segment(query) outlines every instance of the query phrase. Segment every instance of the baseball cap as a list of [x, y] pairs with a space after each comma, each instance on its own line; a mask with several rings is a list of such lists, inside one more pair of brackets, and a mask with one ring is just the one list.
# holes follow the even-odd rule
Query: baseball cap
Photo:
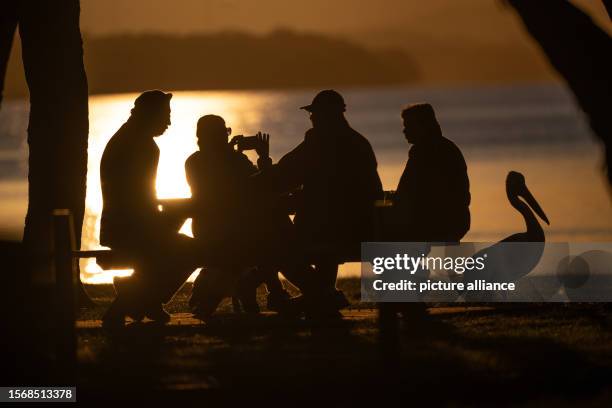
[[324, 90], [318, 93], [314, 98], [311, 104], [304, 106], [300, 108], [309, 112], [320, 111], [334, 111], [343, 112], [347, 109], [343, 98], [337, 91], [329, 89], [330, 90]]

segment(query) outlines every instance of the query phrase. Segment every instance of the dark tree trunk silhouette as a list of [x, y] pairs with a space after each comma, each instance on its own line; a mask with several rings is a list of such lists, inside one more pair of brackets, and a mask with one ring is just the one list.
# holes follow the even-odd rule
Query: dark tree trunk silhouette
[[0, 107], [3, 97], [4, 83], [7, 66], [18, 19], [17, 7], [16, 2], [10, 2], [3, 6], [0, 15]]
[[[88, 132], [88, 94], [87, 81], [84, 67], [82, 42], [79, 24], [80, 4], [78, 0], [58, 0], [50, 1], [28, 0], [2, 0], [2, 31], [0, 41], [1, 70], [3, 75], [15, 28], [18, 23], [22, 46], [22, 54], [26, 78], [30, 94], [30, 114], [28, 130], [29, 160], [29, 199], [23, 241], [25, 248], [33, 253], [49, 252], [51, 240], [51, 214], [53, 209], [66, 208], [73, 213], [79, 248], [85, 206]], [[31, 270], [33, 282], [45, 282], [51, 278], [48, 265], [36, 264]]]
[[[510, 4], [517, 10], [530, 34], [540, 45], [552, 65], [564, 78], [574, 94], [579, 104], [588, 117], [591, 128], [604, 144], [609, 182], [612, 186], [612, 119], [610, 115], [610, 99], [612, 95], [612, 39], [608, 34], [594, 23], [590, 17], [566, 0], [509, 0]], [[605, 5], [610, 13], [611, 2], [606, 0]]]

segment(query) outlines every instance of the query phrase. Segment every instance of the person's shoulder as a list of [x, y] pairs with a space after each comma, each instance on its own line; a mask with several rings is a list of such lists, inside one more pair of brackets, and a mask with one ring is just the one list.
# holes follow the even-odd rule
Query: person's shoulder
[[304, 138], [304, 142], [309, 143], [314, 141], [320, 138], [319, 132], [317, 132], [317, 130], [313, 128], [309, 128], [305, 133]]
[[326, 138], [324, 136], [321, 131], [314, 128], [311, 128], [306, 131], [304, 135], [304, 139], [293, 151], [294, 153], [300, 151], [304, 151], [308, 152], [313, 150], [315, 151], [321, 148], [321, 145], [325, 143]]
[[348, 126], [345, 133], [347, 135], [360, 143], [365, 143], [369, 144], [369, 142], [366, 137], [352, 127]]
[[448, 153], [462, 157], [463, 157], [463, 155], [459, 147], [451, 140], [443, 136], [442, 135], [441, 142], [444, 147], [444, 148]]
[[444, 136], [440, 136], [438, 140], [439, 140], [439, 144], [440, 143], [449, 149], [454, 150], [458, 150], [458, 148], [456, 144], [451, 140], [447, 138]]
[[107, 149], [109, 149], [119, 145], [123, 143], [123, 142], [128, 139], [126, 137], [125, 124], [124, 124], [113, 134], [107, 143], [106, 148]]
[[199, 173], [198, 168], [203, 165], [204, 157], [200, 151], [196, 151], [190, 155], [185, 161], [184, 167], [187, 173]]
[[139, 138], [135, 137], [134, 132], [129, 125], [127, 121], [116, 131], [109, 141], [107, 146], [111, 146], [119, 149], [126, 148], [134, 144]]
[[434, 150], [430, 153], [440, 156], [442, 156], [444, 161], [450, 165], [461, 167], [467, 167], [463, 154], [461, 150], [452, 140], [442, 137], [435, 147], [433, 147]]
[[185, 163], [188, 164], [192, 164], [200, 160], [202, 156], [200, 151], [195, 151], [186, 159]]
[[113, 160], [116, 156], [121, 154], [124, 149], [123, 146], [125, 138], [124, 133], [124, 126], [122, 126], [108, 141], [104, 149], [102, 157], [102, 162], [105, 162], [109, 160]]
[[368, 152], [373, 151], [370, 141], [363, 135], [354, 129], [349, 127], [347, 133], [351, 139], [359, 149]]

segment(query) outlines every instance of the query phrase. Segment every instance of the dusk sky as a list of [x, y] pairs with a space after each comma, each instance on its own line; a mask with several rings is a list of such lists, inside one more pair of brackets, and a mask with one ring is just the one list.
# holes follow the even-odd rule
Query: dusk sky
[[[280, 27], [288, 27], [300, 30], [310, 30], [328, 33], [359, 34], [366, 32], [402, 32], [439, 39], [449, 38], [482, 42], [508, 42], [523, 38], [523, 34], [512, 11], [499, 0], [430, 0], [426, 1], [408, 0], [387, 0], [369, 1], [337, 0], [332, 2], [325, 0], [295, 1], [270, 0], [83, 0], [82, 5], [82, 28], [85, 33], [100, 34], [133, 31], [150, 31], [180, 33], [215, 31], [227, 29], [260, 32]], [[582, 0], [575, 1], [609, 29], [611, 25], [600, 0]]]
[[[327, 0], [293, 1], [269, 0], [82, 0], [81, 28], [84, 35], [86, 61], [92, 85], [97, 84], [96, 72], [105, 72], [107, 68], [95, 66], [92, 61], [101, 55], [98, 49], [92, 48], [90, 40], [100, 36], [142, 33], [159, 33], [174, 36], [178, 35], [213, 34], [229, 30], [265, 36], [274, 30], [283, 29], [313, 33], [349, 40], [353, 45], [376, 51], [391, 48], [400, 51], [413, 60], [419, 72], [419, 82], [425, 84], [488, 83], [500, 83], [560, 80], [557, 73], [552, 69], [511, 8], [506, 6], [502, 0], [388, 0], [370, 1], [338, 0], [331, 2]], [[22, 96], [26, 94], [25, 80], [17, 58], [12, 58], [5, 91], [8, 96]], [[606, 30], [612, 34], [612, 25], [601, 0], [574, 0]], [[104, 74], [104, 80], [116, 82], [116, 77]], [[263, 88], [270, 85], [262, 82]]]

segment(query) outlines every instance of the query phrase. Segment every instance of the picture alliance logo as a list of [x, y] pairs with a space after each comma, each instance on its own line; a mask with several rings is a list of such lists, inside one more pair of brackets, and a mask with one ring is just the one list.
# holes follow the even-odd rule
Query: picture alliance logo
[[375, 257], [372, 261], [372, 272], [378, 275], [390, 270], [404, 271], [413, 274], [420, 270], [442, 270], [459, 274], [474, 270], [481, 271], [485, 269], [486, 254], [476, 257], [454, 257], [426, 256], [422, 253], [419, 257], [414, 257], [407, 254], [397, 254], [392, 257]]

